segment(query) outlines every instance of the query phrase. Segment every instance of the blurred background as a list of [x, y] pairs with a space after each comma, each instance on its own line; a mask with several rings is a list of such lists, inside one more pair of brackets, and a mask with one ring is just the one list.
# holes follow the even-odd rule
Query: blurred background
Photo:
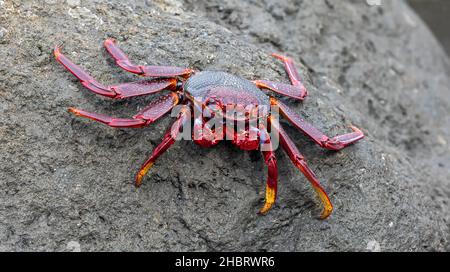
[[409, 3], [429, 26], [443, 46], [449, 56], [450, 56], [450, 32], [449, 28], [450, 24], [450, 0], [408, 0]]

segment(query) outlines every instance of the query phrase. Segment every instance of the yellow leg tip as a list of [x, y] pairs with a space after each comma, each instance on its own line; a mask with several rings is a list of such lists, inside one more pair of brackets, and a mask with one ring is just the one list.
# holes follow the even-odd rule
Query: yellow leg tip
[[106, 45], [111, 44], [115, 44], [115, 39], [111, 38], [109, 38], [105, 40], [104, 43]]
[[275, 203], [270, 203], [266, 202], [263, 207], [262, 207], [258, 213], [260, 215], [266, 215], [272, 207], [274, 204]]
[[288, 62], [292, 60], [290, 58], [276, 53], [272, 53], [272, 56], [282, 61]]
[[320, 219], [322, 219], [323, 220], [329, 217], [331, 214], [333, 210], [333, 206], [328, 196], [322, 188], [315, 186], [314, 187], [314, 188], [318, 196], [322, 203], [323, 207], [322, 214], [321, 212]]
[[261, 210], [260, 210], [258, 214], [263, 215], [267, 214], [270, 209], [271, 209], [275, 202], [276, 196], [276, 189], [268, 186], [266, 186], [266, 190], [265, 203]]
[[151, 163], [146, 164], [138, 173], [136, 177], [135, 184], [136, 187], [140, 187], [142, 183], [142, 181], [144, 177], [151, 168], [153, 165], [152, 161]]
[[61, 54], [60, 48], [57, 46], [55, 46], [54, 51], [54, 55], [57, 60]]
[[78, 116], [80, 116], [80, 111], [78, 109], [74, 108], [73, 109], [72, 107], [68, 109], [68, 112], [72, 113]]
[[333, 207], [331, 206], [329, 207], [325, 207], [322, 212], [320, 216], [320, 219], [323, 220], [327, 219], [331, 214], [333, 210]]

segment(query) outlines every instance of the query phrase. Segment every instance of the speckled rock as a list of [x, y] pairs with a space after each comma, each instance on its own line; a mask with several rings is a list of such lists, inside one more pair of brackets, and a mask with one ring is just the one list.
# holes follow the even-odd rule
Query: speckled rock
[[[1, 0], [0, 17], [0, 140], [0, 250], [32, 251], [178, 251], [182, 250], [205, 251], [344, 251], [438, 251], [449, 250], [450, 142], [450, 80], [448, 59], [424, 25], [403, 1], [383, 1], [381, 6], [369, 6], [363, 1], [293, 1], [285, 0], [245, 1], [177, 1], [38, 1]], [[71, 116], [65, 109], [71, 106], [118, 116], [131, 116], [145, 106], [151, 97], [113, 101], [90, 94], [52, 58], [51, 50], [55, 44], [62, 45], [64, 52], [103, 83], [135, 81], [136, 77], [117, 68], [101, 46], [106, 37], [116, 38], [132, 59], [143, 64], [186, 66], [201, 70], [222, 70], [251, 79], [262, 78], [288, 82], [281, 64], [268, 56], [273, 51], [289, 54], [297, 63], [311, 96], [302, 104], [283, 98], [292, 108], [329, 135], [346, 132], [351, 124], [361, 127], [367, 135], [363, 141], [338, 153], [323, 151], [286, 122], [285, 127], [318, 175], [335, 206], [335, 211], [327, 221], [317, 220], [317, 201], [310, 186], [281, 150], [277, 152], [280, 169], [280, 187], [277, 205], [266, 217], [255, 215], [263, 200], [266, 169], [258, 152], [242, 152], [226, 142], [212, 149], [203, 149], [190, 142], [179, 142], [157, 162], [141, 188], [135, 189], [132, 183], [134, 174], [160, 140], [171, 119], [167, 117], [144, 129], [115, 129]]]

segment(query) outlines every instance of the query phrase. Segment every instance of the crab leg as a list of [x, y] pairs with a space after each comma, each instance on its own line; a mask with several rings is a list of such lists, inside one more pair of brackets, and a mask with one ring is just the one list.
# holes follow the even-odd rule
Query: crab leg
[[267, 89], [283, 95], [302, 100], [308, 95], [307, 91], [300, 79], [300, 77], [292, 59], [284, 56], [273, 53], [272, 56], [276, 57], [284, 62], [286, 71], [291, 81], [292, 85], [280, 83], [264, 80], [257, 80], [253, 82], [260, 88]]
[[135, 186], [138, 187], [142, 184], [142, 180], [143, 178], [151, 168], [156, 160], [158, 158], [171, 146], [175, 143], [175, 139], [184, 125], [190, 120], [190, 115], [187, 107], [181, 110], [181, 111], [179, 116], [170, 129], [166, 133], [162, 141], [153, 151], [151, 156], [142, 166], [136, 176], [135, 182]]
[[[271, 209], [275, 202], [277, 194], [278, 171], [277, 162], [274, 150], [269, 150], [267, 151], [262, 151], [263, 157], [264, 157], [264, 161], [268, 168], [268, 176], [266, 186], [265, 203], [259, 212], [259, 214], [263, 215], [267, 213]], [[261, 129], [260, 138], [261, 143], [270, 144], [271, 140], [269, 135], [265, 129]]]
[[144, 76], [153, 77], [168, 77], [185, 76], [189, 76], [193, 71], [192, 69], [176, 67], [166, 66], [144, 66], [136, 65], [132, 63], [124, 52], [118, 47], [113, 39], [108, 39], [104, 41], [104, 45], [109, 53], [114, 58], [117, 65], [126, 71]]
[[314, 173], [309, 167], [303, 155], [300, 153], [295, 145], [288, 135], [280, 125], [278, 121], [275, 121], [270, 119], [271, 128], [275, 130], [279, 136], [280, 141], [281, 145], [288, 155], [291, 160], [294, 164], [305, 176], [312, 185], [323, 205], [323, 210], [320, 217], [321, 219], [325, 219], [332, 213], [333, 207], [331, 202], [327, 194]]
[[276, 100], [275, 98], [271, 98], [271, 104], [279, 106], [280, 113], [296, 127], [303, 132], [312, 139], [319, 145], [324, 148], [331, 150], [338, 151], [355, 142], [364, 138], [364, 133], [357, 128], [351, 125], [353, 132], [346, 134], [337, 136], [330, 138], [308, 123], [297, 114], [293, 111], [287, 106], [280, 101]]
[[85, 117], [93, 120], [101, 122], [107, 125], [112, 127], [133, 128], [138, 128], [143, 127], [149, 125], [170, 111], [174, 106], [178, 104], [179, 99], [177, 93], [171, 93], [168, 95], [162, 96], [154, 100], [145, 108], [131, 119], [119, 118], [115, 118], [105, 115], [96, 113], [92, 113], [82, 110], [74, 108], [69, 108], [69, 112], [79, 116]]
[[80, 80], [83, 86], [93, 92], [107, 97], [120, 99], [125, 98], [155, 93], [166, 89], [174, 91], [177, 86], [177, 79], [159, 79], [136, 82], [127, 83], [116, 85], [106, 86], [98, 82], [80, 67], [72, 62], [71, 60], [61, 53], [60, 48], [55, 47], [54, 54], [57, 61], [60, 62], [63, 66]]

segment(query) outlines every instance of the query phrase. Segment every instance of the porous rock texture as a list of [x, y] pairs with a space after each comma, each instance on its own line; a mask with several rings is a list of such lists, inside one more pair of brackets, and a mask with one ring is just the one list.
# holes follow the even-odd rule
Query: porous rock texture
[[[367, 5], [366, 1], [237, 0], [73, 1], [35, 1], [1, 0], [0, 5], [0, 213], [0, 250], [29, 251], [226, 251], [438, 251], [449, 250], [450, 142], [450, 89], [449, 62], [436, 40], [404, 1], [382, 1], [380, 6]], [[115, 129], [70, 115], [66, 109], [71, 106], [117, 116], [131, 116], [141, 109], [152, 97], [114, 101], [93, 95], [55, 61], [51, 52], [54, 45], [62, 45], [63, 51], [103, 83], [129, 82], [138, 79], [114, 65], [102, 46], [102, 41], [109, 37], [117, 39], [121, 48], [140, 64], [171, 65], [206, 70], [222, 70], [248, 78], [288, 82], [283, 66], [269, 55], [272, 51], [287, 54], [296, 61], [310, 95], [303, 103], [282, 98], [288, 105], [330, 136], [349, 131], [348, 125], [360, 126], [368, 137], [339, 153], [324, 151], [287, 123], [283, 124], [320, 178], [336, 209], [328, 220], [318, 220], [318, 202], [310, 185], [281, 150], [277, 151], [280, 176], [278, 202], [267, 216], [256, 215], [263, 202], [266, 170], [259, 152], [242, 152], [226, 141], [213, 149], [204, 149], [188, 141], [178, 142], [160, 158], [138, 190], [132, 185], [134, 174], [149, 155], [173, 120], [169, 116], [144, 129]]]

